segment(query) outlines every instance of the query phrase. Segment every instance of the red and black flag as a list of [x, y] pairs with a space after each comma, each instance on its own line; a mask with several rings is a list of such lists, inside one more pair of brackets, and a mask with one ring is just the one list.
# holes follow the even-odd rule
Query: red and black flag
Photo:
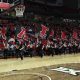
[[26, 29], [24, 28], [21, 29], [21, 30], [17, 35], [18, 38], [23, 38], [24, 34], [26, 33]]
[[43, 24], [41, 25], [42, 29], [40, 32], [40, 36], [41, 38], [45, 38], [46, 37], [46, 33], [49, 29], [45, 26]]
[[61, 34], [61, 38], [62, 40], [66, 39], [67, 35], [66, 37], [66, 32], [62, 31]]
[[75, 39], [78, 39], [78, 33], [75, 31], [73, 31], [73, 35], [71, 36]]

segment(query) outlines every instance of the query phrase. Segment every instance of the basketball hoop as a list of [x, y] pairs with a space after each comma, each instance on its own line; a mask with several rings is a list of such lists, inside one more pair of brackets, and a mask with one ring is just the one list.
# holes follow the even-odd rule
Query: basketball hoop
[[23, 17], [23, 14], [25, 10], [25, 6], [23, 5], [19, 5], [15, 8], [16, 14], [16, 16], [19, 17]]
[[1, 2], [0, 3], [0, 9], [9, 9], [11, 6], [9, 3]]

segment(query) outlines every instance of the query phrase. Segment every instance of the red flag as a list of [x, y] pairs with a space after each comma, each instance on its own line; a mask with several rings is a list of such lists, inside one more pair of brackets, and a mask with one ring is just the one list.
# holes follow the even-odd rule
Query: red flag
[[17, 34], [18, 39], [19, 38], [22, 38], [26, 32], [26, 29], [24, 28], [22, 28], [19, 34]]
[[71, 36], [75, 39], [78, 39], [78, 36], [77, 32], [73, 31], [73, 35]]
[[53, 29], [50, 33], [50, 36], [54, 36], [54, 32]]
[[42, 30], [40, 32], [40, 37], [42, 37], [42, 38], [46, 36], [46, 33], [48, 29], [46, 26], [42, 25], [41, 24]]
[[66, 33], [62, 31], [61, 34], [61, 36], [62, 40], [66, 39]]

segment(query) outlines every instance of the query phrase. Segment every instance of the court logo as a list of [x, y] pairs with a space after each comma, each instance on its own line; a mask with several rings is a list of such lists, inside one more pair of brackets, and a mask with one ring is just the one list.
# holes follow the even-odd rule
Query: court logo
[[77, 73], [80, 73], [80, 70], [76, 70], [68, 68], [62, 67], [61, 67], [54, 69], [49, 69], [52, 71], [57, 71], [70, 74], [75, 76], [79, 74]]

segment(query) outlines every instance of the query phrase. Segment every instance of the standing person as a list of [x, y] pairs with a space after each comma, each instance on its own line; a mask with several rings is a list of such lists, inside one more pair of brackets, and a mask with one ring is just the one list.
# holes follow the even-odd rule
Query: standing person
[[80, 41], [78, 47], [78, 51], [80, 54]]
[[4, 38], [2, 34], [2, 28], [0, 28], [0, 50], [3, 50], [5, 45], [4, 40]]
[[58, 55], [59, 53], [59, 48], [58, 43], [55, 43], [54, 45], [55, 51], [55, 55]]
[[63, 53], [66, 54], [67, 50], [67, 45], [65, 41], [63, 44]]
[[69, 54], [73, 53], [72, 52], [72, 43], [70, 42], [69, 41], [68, 46]]
[[32, 59], [33, 55], [33, 47], [32, 49], [33, 45], [34, 44], [30, 44], [29, 53], [29, 54]]
[[75, 51], [74, 54], [77, 53], [78, 53], [78, 44], [76, 40], [74, 43], [75, 47]]
[[16, 41], [16, 55], [17, 59], [18, 57], [22, 58], [20, 59], [23, 60], [23, 53], [24, 45], [19, 43], [19, 41]]
[[0, 52], [2, 56], [3, 57], [4, 57], [4, 53], [5, 45], [5, 39], [2, 33], [2, 28], [0, 26]]
[[7, 42], [6, 40], [6, 42], [4, 52], [4, 59], [7, 59], [8, 55], [8, 51], [9, 45]]
[[39, 56], [42, 58], [44, 54], [43, 45], [41, 43], [38, 48], [39, 48]]
[[15, 55], [15, 48], [16, 50], [15, 43], [15, 38], [11, 38], [8, 40], [9, 48], [9, 52], [11, 57], [14, 57]]

